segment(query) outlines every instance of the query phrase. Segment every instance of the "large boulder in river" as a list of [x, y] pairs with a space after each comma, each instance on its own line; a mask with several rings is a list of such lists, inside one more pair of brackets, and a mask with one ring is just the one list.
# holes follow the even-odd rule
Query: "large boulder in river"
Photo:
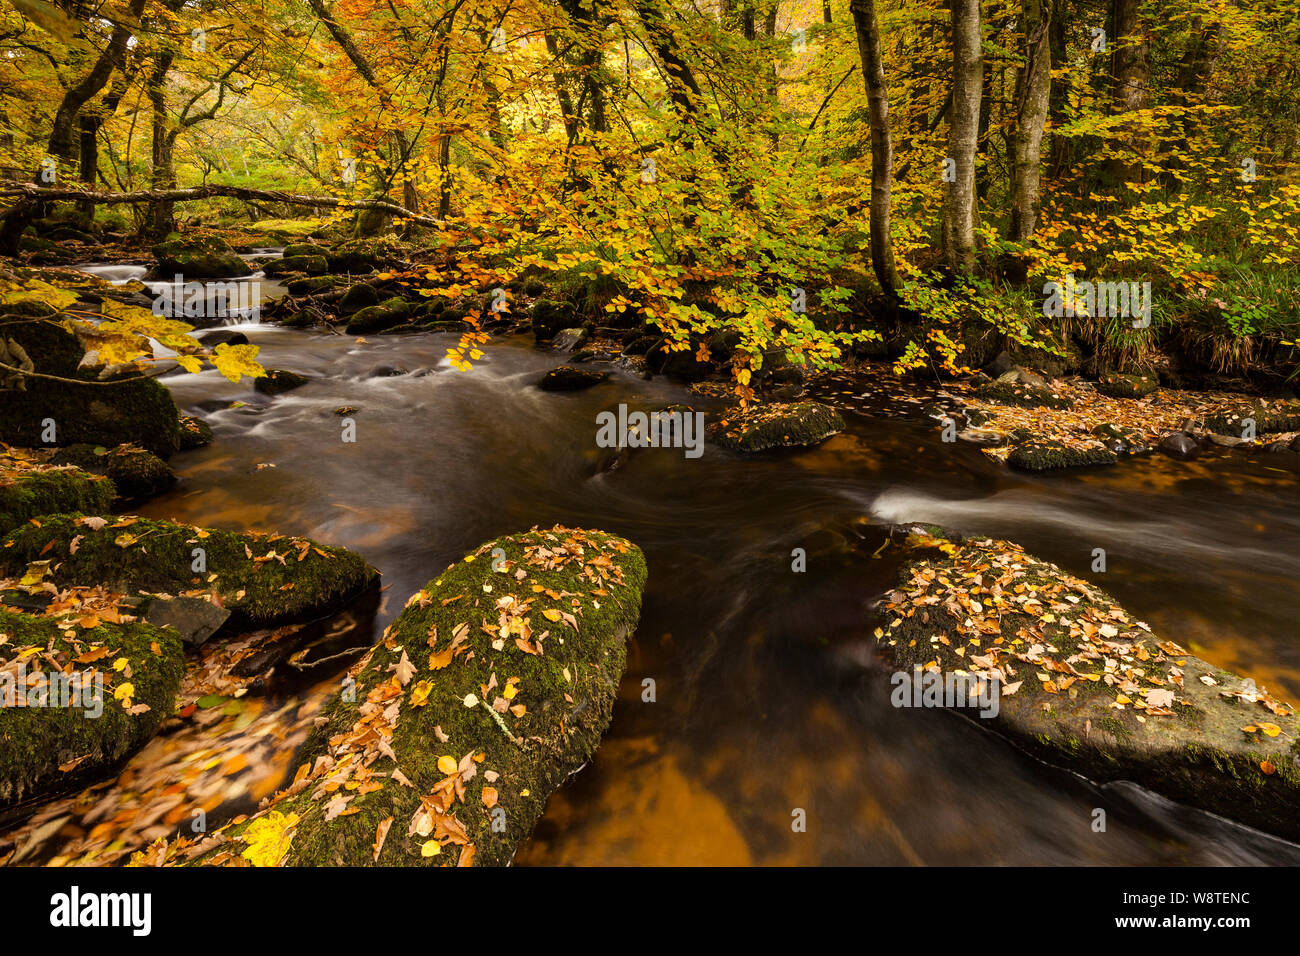
[[116, 623], [117, 609], [109, 609], [109, 619], [84, 609], [62, 620], [0, 610], [0, 809], [72, 791], [111, 775], [128, 757], [146, 744], [170, 715], [185, 666], [179, 637], [141, 622]]
[[41, 515], [71, 512], [99, 512], [108, 510], [116, 493], [112, 481], [98, 474], [92, 474], [73, 467], [26, 465], [20, 468], [6, 467], [0, 463], [0, 535]]
[[76, 466], [86, 472], [104, 475], [111, 480], [119, 497], [128, 501], [152, 497], [169, 489], [177, 482], [177, 476], [167, 464], [147, 450], [131, 445], [121, 445], [111, 449], [83, 444], [75, 444], [59, 450], [51, 459], [52, 464]]
[[1162, 639], [1100, 589], [1003, 541], [958, 537], [933, 529], [895, 529], [893, 539], [905, 553], [898, 586], [879, 603], [884, 626], [875, 631], [882, 652], [901, 669], [894, 675], [894, 705], [963, 707], [964, 711], [1033, 754], [1098, 782], [1130, 780], [1179, 801], [1294, 839], [1300, 835], [1300, 727], [1292, 708], [1246, 679], [1195, 657], [1172, 640]]
[[540, 817], [550, 794], [589, 760], [610, 720], [626, 657], [626, 643], [637, 624], [647, 573], [641, 552], [628, 541], [601, 532], [558, 528], [503, 537], [483, 545], [412, 596], [379, 643], [354, 668], [301, 751], [302, 766], [293, 784], [250, 818], [242, 818], [194, 847], [184, 840], [137, 856], [137, 863], [192, 860], [210, 865], [505, 865]]
[[302, 256], [284, 257], [268, 261], [263, 267], [264, 274], [271, 277], [297, 273], [305, 273], [312, 276], [323, 276], [329, 271], [326, 257], [318, 255], [306, 255]]
[[247, 276], [254, 271], [234, 250], [226, 241], [218, 237], [187, 237], [169, 240], [155, 245], [152, 250], [157, 261], [148, 278], [169, 280], [177, 277], [192, 279], [228, 278]]
[[731, 413], [710, 427], [707, 436], [714, 443], [734, 451], [751, 453], [779, 447], [798, 447], [815, 445], [842, 431], [846, 425], [839, 412], [829, 406], [814, 402], [772, 403], [753, 406], [745, 410]]
[[165, 460], [180, 447], [179, 411], [166, 388], [153, 379], [130, 371], [107, 381], [99, 380], [95, 371], [78, 367], [84, 351], [76, 336], [53, 317], [0, 316], [0, 334], [23, 346], [36, 372], [69, 380], [64, 382], [25, 376], [19, 388], [0, 389], [0, 441], [23, 447], [61, 446], [79, 443], [108, 446], [136, 443]]
[[608, 375], [605, 371], [575, 368], [570, 366], [560, 366], [547, 372], [537, 383], [537, 387], [543, 391], [562, 392], [569, 392], [583, 390], [594, 386], [606, 380]]
[[345, 328], [346, 333], [355, 335], [374, 334], [387, 331], [405, 322], [410, 318], [411, 312], [409, 304], [399, 297], [393, 297], [377, 305], [363, 308], [352, 315]]
[[49, 560], [53, 582], [62, 585], [104, 585], [134, 596], [140, 592], [213, 597], [231, 613], [231, 628], [259, 628], [320, 618], [352, 603], [376, 583], [379, 574], [359, 556], [342, 548], [328, 547], [306, 538], [254, 532], [240, 533], [135, 517], [50, 515], [40, 518], [40, 525], [25, 524], [0, 539], [0, 574], [15, 575], [35, 560]]

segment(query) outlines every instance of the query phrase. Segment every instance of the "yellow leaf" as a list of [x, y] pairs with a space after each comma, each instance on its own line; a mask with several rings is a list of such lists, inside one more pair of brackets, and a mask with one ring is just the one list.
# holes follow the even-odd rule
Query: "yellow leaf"
[[256, 360], [259, 347], [251, 344], [239, 345], [231, 345], [227, 343], [221, 343], [214, 350], [211, 361], [218, 371], [231, 382], [238, 382], [241, 376], [247, 376], [255, 378], [265, 376], [265, 370]]
[[437, 764], [439, 771], [447, 775], [456, 774], [458, 767], [458, 761], [452, 756], [448, 755], [444, 755], [439, 757]]
[[296, 813], [286, 816], [279, 811], [271, 811], [263, 817], [254, 820], [241, 836], [247, 846], [241, 855], [252, 862], [254, 866], [278, 866], [287, 854], [292, 840], [292, 829], [300, 819]]

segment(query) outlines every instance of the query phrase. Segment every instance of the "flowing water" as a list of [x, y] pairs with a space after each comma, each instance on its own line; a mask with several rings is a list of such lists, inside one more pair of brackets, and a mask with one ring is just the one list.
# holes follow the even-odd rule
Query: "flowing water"
[[[886, 416], [842, 382], [826, 391], [845, 411], [849, 430], [812, 450], [744, 460], [710, 445], [698, 460], [672, 449], [638, 449], [614, 472], [601, 472], [595, 415], [620, 403], [643, 411], [682, 401], [709, 412], [712, 406], [670, 383], [613, 370], [610, 382], [576, 394], [542, 393], [532, 384], [560, 359], [520, 338], [496, 340], [468, 374], [447, 367], [447, 335], [349, 337], [244, 324], [265, 365], [304, 372], [310, 384], [272, 400], [210, 372], [166, 379], [182, 409], [202, 411], [217, 435], [213, 445], [173, 459], [183, 481], [141, 512], [200, 524], [304, 534], [357, 551], [383, 572], [387, 591], [375, 629], [391, 620], [407, 596], [465, 553], [499, 534], [562, 523], [619, 533], [645, 550], [651, 577], [610, 731], [590, 765], [550, 799], [545, 818], [517, 858], [520, 864], [1220, 864], [1300, 862], [1300, 848], [1176, 805], [1127, 783], [1102, 787], [1036, 762], [972, 721], [948, 713], [891, 707], [889, 669], [873, 650], [871, 600], [891, 585], [896, 565], [876, 553], [889, 522], [918, 520], [1004, 537], [1101, 585], [1156, 630], [1226, 667], [1244, 670], [1285, 699], [1300, 700], [1300, 644], [1295, 635], [1300, 548], [1297, 457], [1259, 453], [1185, 463], [1154, 457], [1103, 470], [1046, 477], [1017, 476], [967, 444], [944, 444], [934, 423], [922, 416]], [[355, 406], [356, 442], [343, 442], [338, 406]], [[1107, 809], [1107, 831], [1092, 832], [1093, 808]], [[807, 551], [807, 572], [792, 571], [794, 548]], [[1106, 551], [1107, 573], [1091, 572], [1096, 548]], [[410, 374], [373, 378], [370, 371], [387, 364]], [[792, 832], [795, 811], [806, 812], [807, 832]]]

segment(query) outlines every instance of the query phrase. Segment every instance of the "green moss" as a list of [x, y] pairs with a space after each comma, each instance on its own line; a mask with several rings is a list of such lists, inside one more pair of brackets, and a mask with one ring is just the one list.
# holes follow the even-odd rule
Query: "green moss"
[[982, 399], [1002, 404], [1031, 409], [1042, 407], [1060, 410], [1070, 408], [1073, 404], [1070, 399], [1046, 387], [1013, 382], [994, 381], [976, 388], [976, 396]]
[[1116, 398], [1140, 399], [1158, 390], [1158, 382], [1152, 375], [1108, 373], [1100, 377], [1097, 388], [1100, 394]]
[[[109, 774], [151, 738], [171, 712], [184, 668], [181, 640], [174, 634], [142, 623], [114, 624], [104, 622], [93, 628], [59, 628], [54, 620], [0, 610], [0, 673], [14, 675], [0, 684], [4, 706], [0, 706], [0, 805], [10, 806], [79, 787]], [[75, 698], [27, 698], [28, 707], [18, 705], [17, 677], [20, 660], [29, 680], [38, 667], [48, 682], [56, 664], [64, 674], [75, 672], [82, 683]], [[98, 676], [103, 692], [94, 694]]]
[[45, 468], [18, 472], [0, 472], [0, 535], [40, 515], [64, 512], [98, 512], [108, 510], [115, 495], [113, 483], [109, 479], [73, 468]]
[[[179, 420], [181, 450], [191, 450], [211, 444], [213, 438], [212, 428], [202, 419], [191, 416], [181, 416]], [[77, 509], [81, 510], [95, 510], [93, 509]]]
[[1099, 445], [1080, 447], [1071, 447], [1057, 441], [1031, 440], [1018, 445], [1012, 450], [1007, 460], [1010, 465], [1021, 470], [1036, 471], [1114, 464], [1118, 459], [1114, 453]]
[[[119, 497], [125, 500], [149, 498], [166, 490], [176, 483], [176, 476], [169, 466], [149, 451], [129, 445], [123, 445], [110, 449], [83, 444], [76, 444], [60, 450], [52, 460], [55, 464], [71, 464], [85, 471], [107, 476], [113, 483]], [[74, 508], [61, 508], [56, 511], [81, 511], [86, 509]]]
[[248, 275], [253, 271], [225, 240], [215, 236], [177, 238], [155, 245], [152, 250], [158, 263], [152, 274], [155, 278], [169, 278], [175, 276], [183, 276], [188, 279], [239, 277]]
[[796, 447], [816, 444], [843, 430], [846, 425], [837, 410], [814, 401], [789, 404], [775, 403], [757, 406], [743, 412], [734, 413], [715, 424], [709, 431], [709, 439], [723, 447], [736, 451], [751, 453], [778, 447]]
[[[549, 794], [589, 760], [611, 718], [618, 682], [625, 666], [626, 642], [637, 622], [647, 571], [640, 551], [622, 539], [602, 533], [558, 528], [500, 538], [483, 546], [414, 595], [378, 646], [353, 670], [355, 694], [339, 693], [324, 712], [327, 719], [306, 743], [301, 760], [323, 768], [265, 810], [298, 818], [286, 865], [373, 865], [376, 830], [383, 820], [393, 820], [377, 862], [382, 865], [455, 864], [468, 852], [462, 843], [442, 838], [438, 855], [422, 856], [421, 846], [445, 833], [409, 834], [423, 797], [436, 803], [441, 792], [451, 801], [438, 809], [463, 827], [477, 865], [505, 865], [540, 817]], [[201, 859], [214, 864], [240, 855], [253, 818], [229, 827], [227, 841]], [[348, 798], [347, 813], [325, 822], [326, 806], [336, 793]], [[525, 708], [522, 713], [492, 711], [490, 705], [514, 686], [507, 704]], [[541, 645], [539, 654], [524, 651], [518, 640]], [[546, 617], [572, 614], [575, 626]], [[458, 769], [439, 768], [439, 758], [450, 758]], [[410, 787], [391, 777], [399, 769]], [[426, 704], [415, 702], [427, 690]]]
[[377, 305], [365, 307], [353, 314], [346, 327], [346, 332], [353, 335], [370, 334], [386, 331], [406, 321], [410, 316], [410, 307], [402, 298], [393, 297]]
[[[52, 559], [53, 579], [59, 584], [110, 585], [131, 594], [139, 592], [176, 593], [211, 590], [220, 596], [222, 605], [231, 611], [231, 626], [262, 627], [317, 617], [347, 605], [376, 582], [378, 574], [362, 558], [344, 549], [327, 547], [305, 538], [201, 529], [176, 523], [139, 518], [107, 518], [98, 531], [92, 526], [100, 520], [53, 514], [41, 519], [41, 528], [26, 524], [0, 540], [0, 569], [11, 575], [37, 559]], [[195, 571], [196, 549], [201, 550], [204, 570]], [[75, 554], [70, 546], [78, 538]]]
[[299, 272], [320, 276], [329, 271], [326, 257], [319, 255], [302, 255], [270, 260], [263, 265], [263, 272], [268, 276], [276, 276]]

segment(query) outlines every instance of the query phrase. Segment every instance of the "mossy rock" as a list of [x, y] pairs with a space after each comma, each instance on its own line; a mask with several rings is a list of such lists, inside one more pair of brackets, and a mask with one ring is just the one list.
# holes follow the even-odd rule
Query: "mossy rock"
[[1044, 440], [1030, 440], [1015, 446], [1010, 453], [1007, 460], [1012, 467], [1027, 471], [1040, 471], [1114, 464], [1118, 461], [1116, 454], [1103, 446], [1090, 444], [1082, 447], [1070, 447], [1058, 441]]
[[755, 406], [746, 411], [733, 413], [709, 428], [709, 439], [720, 446], [735, 451], [751, 453], [778, 447], [797, 447], [814, 445], [842, 431], [846, 425], [839, 412], [829, 406], [814, 402], [774, 403]]
[[206, 421], [193, 416], [180, 416], [179, 421], [181, 450], [191, 450], [209, 445], [213, 440], [213, 431]]
[[1137, 374], [1107, 373], [1099, 379], [1097, 390], [1100, 394], [1114, 398], [1140, 399], [1157, 391], [1159, 383], [1154, 376]]
[[327, 256], [330, 250], [323, 246], [310, 243], [292, 243], [283, 248], [282, 257], [287, 258]]
[[346, 327], [346, 332], [353, 335], [374, 334], [387, 331], [405, 322], [410, 317], [410, 307], [402, 298], [394, 297], [374, 306], [364, 308], [352, 315]]
[[310, 295], [330, 290], [341, 281], [335, 276], [317, 276], [313, 277], [293, 279], [286, 284], [287, 291], [294, 296]]
[[647, 572], [641, 551], [627, 541], [604, 533], [558, 528], [503, 537], [485, 544], [412, 596], [377, 646], [352, 669], [345, 690], [334, 697], [301, 754], [304, 775], [251, 818], [239, 820], [193, 850], [201, 864], [326, 865], [505, 865], [540, 818], [550, 794], [589, 760], [610, 720], [626, 657], [626, 643], [637, 624]]
[[[31, 616], [0, 608], [0, 725], [0, 808], [33, 801], [75, 790], [112, 774], [126, 759], [149, 741], [172, 711], [184, 668], [182, 645], [176, 634], [142, 623], [100, 623], [95, 627], [60, 628], [54, 618]], [[27, 675], [26, 706], [11, 706], [23, 691], [18, 680], [20, 665]], [[31, 680], [38, 671], [46, 676]]]
[[[1173, 799], [1294, 839], [1300, 836], [1300, 761], [1294, 748], [1300, 728], [1292, 709], [1246, 679], [1199, 659], [1168, 639], [1161, 639], [1102, 590], [1006, 542], [897, 528], [893, 539], [902, 545], [904, 558], [897, 586], [879, 605], [885, 625], [875, 632], [883, 653], [900, 669], [894, 676], [894, 706], [915, 706], [919, 700], [905, 679], [930, 673], [955, 682], [962, 673], [986, 680], [983, 708], [962, 711], [1038, 757], [1099, 782], [1131, 780]], [[922, 706], [950, 706], [959, 702], [936, 695]]]
[[1241, 403], [1228, 406], [1206, 416], [1205, 424], [1208, 429], [1222, 435], [1242, 437], [1247, 430], [1247, 421], [1253, 421], [1255, 434], [1270, 434], [1300, 431], [1300, 401], [1287, 401], [1274, 402], [1262, 401], [1254, 403]]
[[107, 476], [112, 482], [119, 497], [125, 500], [133, 500], [151, 497], [169, 489], [176, 483], [176, 475], [166, 463], [148, 451], [135, 446], [123, 445], [111, 449], [85, 444], [75, 444], [62, 449], [53, 456], [52, 463], [60, 465], [73, 465], [85, 471]]
[[1038, 408], [1042, 407], [1060, 410], [1069, 409], [1073, 403], [1069, 398], [1047, 387], [1015, 382], [994, 381], [980, 386], [976, 390], [975, 395], [984, 400], [1024, 408]]
[[165, 521], [131, 517], [52, 515], [43, 517], [39, 528], [29, 523], [10, 532], [0, 541], [0, 572], [13, 576], [35, 560], [51, 560], [53, 581], [61, 585], [105, 585], [132, 595], [142, 592], [173, 594], [214, 593], [231, 613], [231, 627], [264, 627], [318, 618], [347, 606], [377, 582], [378, 573], [359, 556], [342, 548], [327, 547], [307, 538], [207, 529]]
[[317, 255], [311, 256], [296, 256], [270, 260], [263, 267], [264, 274], [271, 277], [294, 273], [306, 273], [310, 275], [322, 276], [329, 271], [328, 263], [325, 257]]
[[398, 241], [391, 237], [366, 237], [349, 240], [332, 247], [326, 255], [329, 271], [353, 274], [366, 273], [404, 262], [406, 251]]
[[351, 315], [366, 308], [378, 305], [380, 301], [378, 290], [372, 285], [365, 283], [361, 283], [352, 286], [344, 293], [339, 305], [340, 311], [345, 315]]
[[[85, 350], [76, 337], [63, 322], [55, 320], [52, 315], [40, 316], [27, 315], [14, 311], [15, 305], [6, 305], [8, 313], [0, 316], [0, 338], [8, 339], [20, 345], [32, 360], [36, 372], [74, 378]], [[27, 388], [33, 383], [25, 382]]]
[[538, 342], [549, 342], [563, 329], [582, 325], [581, 320], [573, 306], [567, 303], [548, 299], [539, 299], [530, 307], [529, 315], [535, 337]]
[[254, 271], [223, 238], [211, 236], [174, 239], [154, 245], [152, 250], [157, 262], [149, 277], [156, 279], [169, 279], [181, 275], [186, 279], [198, 279], [240, 277], [249, 275]]
[[0, 470], [0, 535], [42, 515], [67, 512], [100, 512], [108, 510], [115, 495], [113, 483], [102, 475], [88, 473], [76, 468], [47, 466], [18, 471]]

